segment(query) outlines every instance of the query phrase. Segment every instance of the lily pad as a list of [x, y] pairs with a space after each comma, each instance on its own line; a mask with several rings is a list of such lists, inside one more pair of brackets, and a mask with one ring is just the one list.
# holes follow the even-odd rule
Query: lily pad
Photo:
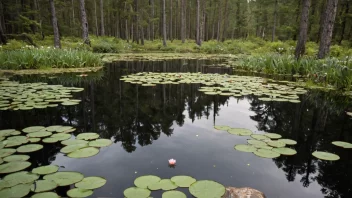
[[324, 160], [331, 161], [335, 161], [340, 159], [341, 158], [337, 155], [332, 153], [326, 152], [316, 151], [312, 153], [312, 155], [319, 159]]
[[99, 188], [105, 185], [107, 181], [104, 178], [100, 177], [86, 177], [81, 181], [75, 184], [75, 187], [81, 189], [90, 190]]
[[64, 126], [58, 125], [53, 125], [55, 126], [50, 126], [46, 128], [45, 129], [45, 130], [50, 132], [54, 132], [58, 129]]
[[32, 127], [28, 127], [22, 130], [22, 131], [26, 133], [30, 133], [37, 132], [43, 129], [45, 129], [45, 127], [41, 126], [30, 126]]
[[39, 138], [51, 136], [53, 134], [50, 132], [32, 132], [34, 133], [29, 133], [27, 136], [27, 137], [32, 138]]
[[61, 141], [66, 140], [71, 138], [71, 134], [61, 133], [57, 133], [59, 134], [54, 134], [50, 137], [53, 138], [54, 138], [58, 140], [59, 141]]
[[75, 129], [73, 127], [69, 126], [63, 126], [61, 127], [56, 129], [56, 132], [61, 133], [63, 133], [69, 130]]
[[280, 156], [280, 154], [271, 150], [263, 149], [258, 149], [258, 150], [254, 152], [254, 154], [260, 157], [265, 158], [275, 158]]
[[86, 144], [75, 144], [66, 146], [61, 149], [60, 152], [65, 153], [69, 153], [73, 152], [82, 148], [88, 147], [88, 144], [84, 143]]
[[35, 173], [41, 175], [45, 175], [54, 173], [58, 171], [59, 167], [60, 166], [54, 165], [46, 165], [48, 166], [43, 166], [36, 168], [35, 167], [32, 171], [32, 173]]
[[202, 180], [194, 183], [190, 186], [189, 190], [192, 195], [198, 198], [218, 198], [222, 197], [225, 193], [225, 187], [221, 184], [214, 181], [208, 180]]
[[41, 192], [43, 193], [38, 193], [33, 195], [31, 198], [59, 198], [61, 197], [56, 194], [57, 193], [51, 192]]
[[162, 178], [152, 175], [146, 175], [144, 176], [143, 176], [136, 178], [134, 182], [135, 186], [139, 187], [140, 188], [147, 188], [149, 184], [150, 185], [156, 183], [158, 183], [161, 179]]
[[229, 126], [217, 125], [213, 127], [216, 128], [214, 129], [221, 130], [225, 131], [231, 128]]
[[3, 164], [0, 165], [0, 173], [10, 173], [19, 171], [23, 170], [27, 168], [31, 165], [31, 163], [26, 161], [17, 161], [13, 162], [10, 162]]
[[81, 181], [84, 177], [83, 174], [82, 174], [78, 172], [57, 172], [52, 174], [46, 175], [42, 179], [54, 181], [56, 183], [60, 186], [66, 186], [74, 184]]
[[331, 143], [333, 144], [340, 147], [344, 148], [348, 148], [348, 149], [352, 148], [352, 144], [347, 142], [339, 141], [335, 141]]
[[10, 188], [6, 188], [0, 191], [0, 197], [7, 198], [9, 197], [13, 198], [17, 198], [24, 197], [29, 194], [30, 190], [32, 184], [21, 184], [14, 186]]
[[21, 161], [26, 161], [31, 157], [27, 155], [11, 155], [9, 156], [8, 156], [2, 159], [6, 162]]
[[169, 179], [163, 179], [158, 182], [154, 183], [153, 183], [149, 185], [148, 184], [148, 189], [153, 190], [161, 190], [159, 189], [166, 190], [172, 190], [177, 188], [178, 186]]
[[0, 130], [0, 137], [3, 137], [11, 135], [12, 132], [17, 131], [14, 129], [3, 129], [5, 130]]
[[68, 146], [66, 145], [84, 144], [88, 144], [88, 142], [84, 140], [70, 139], [71, 140], [66, 140], [61, 142], [61, 144]]
[[187, 197], [183, 192], [179, 191], [171, 190], [173, 191], [168, 191], [163, 193], [162, 196], [162, 198], [187, 198]]
[[22, 153], [28, 153], [37, 151], [43, 148], [43, 145], [37, 144], [26, 144], [28, 145], [19, 146], [21, 147], [17, 148], [17, 152]]
[[32, 185], [31, 190], [32, 191], [37, 193], [42, 192], [49, 191], [54, 189], [58, 186], [54, 181], [46, 180], [39, 180], [35, 182], [36, 183]]
[[268, 144], [262, 141], [250, 139], [246, 141], [249, 143], [247, 144], [256, 145], [263, 145], [263, 146]]
[[82, 198], [91, 196], [93, 193], [93, 191], [91, 190], [82, 189], [76, 188], [72, 188], [74, 189], [70, 189], [67, 193], [68, 196], [74, 198]]
[[280, 141], [270, 141], [266, 143], [270, 146], [279, 148], [280, 147], [285, 147], [286, 145], [284, 142]]
[[240, 145], [236, 145], [234, 148], [239, 151], [246, 152], [253, 152], [257, 150], [257, 148], [252, 145], [248, 145], [238, 144]]
[[98, 149], [94, 147], [85, 147], [87, 148], [82, 148], [72, 152], [67, 155], [68, 157], [73, 158], [85, 158], [93, 156], [99, 153], [99, 149]]
[[112, 141], [108, 139], [99, 139], [89, 142], [89, 146], [94, 147], [106, 147], [111, 145], [112, 143]]
[[285, 143], [287, 145], [295, 145], [298, 143], [294, 140], [288, 139], [279, 139], [278, 141]]
[[32, 183], [39, 178], [39, 175], [30, 173], [26, 171], [22, 171], [18, 172], [7, 175], [1, 180], [0, 185], [0, 189], [6, 187], [11, 187], [15, 186], [19, 184], [23, 184]]
[[171, 181], [175, 183], [178, 187], [186, 187], [186, 188], [190, 187], [190, 185], [194, 183], [195, 181], [196, 183], [196, 179], [192, 177], [188, 176], [183, 176], [183, 175], [181, 176], [175, 176], [171, 178]]
[[50, 137], [43, 139], [43, 142], [46, 143], [55, 143], [59, 141], [58, 139]]
[[270, 138], [271, 139], [278, 139], [282, 137], [280, 134], [272, 133], [265, 133], [264, 135]]
[[11, 155], [16, 152], [16, 149], [12, 149], [9, 148], [5, 149], [0, 149], [0, 156], [1, 158], [6, 157], [10, 155]]
[[252, 134], [251, 137], [257, 140], [265, 140], [270, 139], [270, 138], [264, 135], [258, 134]]
[[273, 147], [266, 145], [252, 145], [256, 148], [260, 148], [258, 149], [262, 148], [260, 149], [266, 149], [270, 150], [274, 148]]
[[41, 139], [39, 138], [28, 138], [29, 142], [33, 143], [40, 142]]
[[78, 140], [93, 140], [99, 138], [99, 134], [95, 133], [83, 133], [79, 134], [76, 138]]
[[242, 128], [231, 128], [227, 130], [228, 133], [241, 136], [250, 136], [253, 132], [251, 130]]
[[150, 196], [151, 192], [150, 190], [142, 188], [134, 187], [133, 187], [126, 189], [124, 192], [124, 196], [127, 198], [148, 198]]
[[273, 148], [272, 151], [276, 152], [283, 155], [293, 155], [297, 154], [297, 151], [293, 149], [289, 148]]

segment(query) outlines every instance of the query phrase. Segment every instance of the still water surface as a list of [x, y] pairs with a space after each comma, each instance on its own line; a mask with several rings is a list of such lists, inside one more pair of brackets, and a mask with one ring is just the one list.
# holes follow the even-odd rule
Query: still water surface
[[[54, 78], [35, 76], [14, 78], [23, 82], [45, 82], [86, 88], [75, 97], [83, 100], [80, 105], [71, 107], [62, 106], [40, 110], [24, 111], [0, 111], [0, 129], [11, 128], [20, 129], [35, 125], [70, 125], [77, 128], [74, 135], [84, 132], [97, 132], [101, 137], [114, 139], [114, 145], [101, 149], [98, 155], [84, 159], [74, 159], [66, 157], [58, 151], [63, 147], [59, 144], [47, 144], [44, 150], [31, 154], [32, 167], [51, 164], [64, 166], [63, 170], [80, 172], [87, 176], [104, 176], [108, 181], [106, 185], [94, 191], [93, 197], [123, 197], [123, 191], [127, 188], [133, 186], [133, 180], [139, 176], [151, 174], [165, 179], [177, 175], [188, 175], [200, 180], [205, 179], [214, 180], [226, 186], [245, 187], [255, 188], [265, 193], [268, 198], [291, 198], [352, 197], [352, 151], [334, 146], [330, 142], [338, 140], [352, 142], [352, 120], [344, 112], [350, 110], [351, 106], [347, 98], [339, 97], [332, 93], [313, 91], [301, 96], [301, 103], [296, 104], [285, 102], [263, 102], [253, 95], [236, 98], [225, 96], [209, 96], [197, 91], [201, 84], [161, 85], [154, 87], [143, 87], [126, 83], [119, 80], [122, 75], [143, 71], [166, 72], [179, 72], [232, 73], [231, 69], [208, 66], [216, 63], [208, 61], [189, 61], [177, 60], [164, 62], [120, 62], [107, 65], [103, 72], [89, 76], [85, 79], [75, 77], [75, 75], [64, 75]], [[235, 144], [246, 144], [246, 137], [231, 135], [226, 132], [213, 129], [213, 125], [227, 125], [233, 127], [250, 129], [256, 133], [270, 132], [279, 133], [285, 138], [296, 140], [298, 144], [294, 146], [298, 153], [294, 156], [284, 156], [274, 159], [260, 158], [251, 153], [243, 153], [233, 149]], [[334, 162], [317, 160], [310, 154], [316, 150], [332, 152], [337, 154], [342, 158]], [[167, 163], [170, 158], [177, 159], [177, 166], [171, 169]], [[69, 187], [56, 189], [63, 197]], [[153, 192], [152, 197], [161, 197], [161, 192]], [[187, 189], [183, 189], [187, 196], [191, 197]]]

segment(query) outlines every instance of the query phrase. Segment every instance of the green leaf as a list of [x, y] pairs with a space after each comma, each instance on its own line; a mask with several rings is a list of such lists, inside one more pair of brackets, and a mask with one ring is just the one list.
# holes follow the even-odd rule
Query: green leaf
[[258, 149], [258, 150], [254, 152], [254, 154], [260, 157], [265, 158], [275, 158], [280, 156], [280, 154], [271, 150], [263, 149]]
[[60, 152], [65, 153], [70, 153], [74, 151], [78, 150], [82, 148], [88, 147], [88, 144], [84, 143], [86, 144], [75, 144], [66, 146], [61, 149]]
[[29, 142], [34, 143], [38, 142], [42, 139], [38, 138], [29, 138], [29, 140], [28, 138]]
[[331, 161], [335, 161], [340, 159], [341, 158], [337, 155], [332, 153], [326, 152], [316, 151], [312, 153], [312, 155], [319, 159], [324, 160]]
[[68, 157], [73, 158], [85, 158], [93, 156], [99, 153], [99, 149], [92, 147], [85, 147], [87, 148], [82, 148], [72, 152], [67, 155]]
[[31, 164], [30, 162], [18, 161], [14, 161], [16, 162], [10, 162], [3, 164], [0, 165], [0, 173], [10, 173], [15, 172], [28, 168]]
[[53, 125], [55, 126], [50, 126], [46, 128], [45, 129], [45, 130], [50, 132], [54, 132], [58, 129], [62, 127], [61, 125]]
[[36, 183], [31, 186], [31, 191], [38, 193], [41, 192], [49, 191], [54, 189], [58, 186], [54, 181], [46, 180], [39, 180], [35, 182]]
[[8, 156], [2, 159], [7, 162], [20, 161], [26, 161], [31, 157], [27, 155], [11, 155], [9, 156]]
[[352, 148], [352, 144], [347, 142], [339, 141], [335, 141], [331, 143], [333, 144], [340, 147], [349, 149]]
[[39, 138], [51, 136], [53, 134], [50, 132], [32, 132], [34, 133], [29, 133], [27, 136], [27, 137], [32, 138]]
[[66, 132], [74, 129], [74, 128], [70, 126], [63, 126], [58, 128], [57, 127], [56, 132], [61, 133], [68, 133]]
[[59, 134], [54, 134], [50, 137], [53, 138], [54, 138], [58, 140], [59, 141], [61, 141], [66, 140], [71, 138], [71, 134], [61, 133], [57, 133]]
[[26, 171], [22, 171], [14, 173], [5, 176], [0, 182], [0, 189], [11, 187], [15, 186], [19, 184], [23, 184], [32, 183], [39, 178], [39, 175], [30, 173]]
[[281, 147], [285, 147], [286, 145], [284, 142], [280, 141], [268, 141], [267, 144], [273, 147], [279, 147], [277, 148]]
[[234, 148], [239, 151], [246, 152], [253, 152], [257, 150], [257, 148], [252, 145], [248, 145], [238, 144], [240, 145], [236, 145]]
[[134, 187], [133, 187], [126, 189], [124, 192], [124, 196], [127, 198], [148, 198], [150, 196], [151, 192], [150, 190], [142, 188]]
[[66, 140], [61, 142], [61, 144], [66, 145], [82, 144], [88, 144], [88, 142], [84, 140], [70, 139], [71, 140]]
[[265, 133], [264, 135], [270, 138], [271, 139], [278, 139], [282, 137], [280, 134], [272, 133]]
[[19, 146], [21, 147], [17, 148], [17, 152], [22, 153], [28, 153], [37, 151], [43, 148], [43, 145], [37, 144], [26, 144], [28, 145]]
[[264, 135], [258, 134], [252, 134], [251, 137], [257, 140], [269, 140], [270, 138]]
[[108, 139], [96, 139], [98, 140], [91, 141], [89, 142], [89, 146], [94, 147], [106, 147], [111, 145], [112, 143], [112, 141]]
[[76, 138], [78, 140], [93, 140], [99, 138], [99, 134], [95, 133], [83, 133], [79, 134]]
[[190, 186], [189, 190], [192, 195], [198, 198], [219, 198], [225, 194], [225, 187], [219, 183], [209, 180], [202, 180], [194, 183]]
[[229, 126], [217, 125], [213, 127], [216, 128], [214, 129], [221, 130], [225, 131], [231, 128]]
[[83, 174], [82, 174], [78, 172], [57, 172], [55, 173], [43, 176], [44, 181], [45, 180], [49, 180], [53, 181], [59, 185], [60, 186], [66, 186], [74, 184], [81, 181], [84, 177]]
[[48, 166], [43, 166], [36, 168], [35, 167], [32, 171], [32, 173], [35, 173], [41, 175], [45, 175], [54, 173], [58, 171], [59, 167], [60, 166], [54, 165], [46, 165]]
[[171, 190], [173, 191], [168, 191], [163, 193], [162, 196], [162, 198], [187, 198], [187, 197], [183, 192], [179, 191]]
[[249, 143], [247, 144], [256, 145], [263, 145], [264, 146], [268, 144], [262, 141], [250, 139], [246, 141]]
[[24, 197], [30, 192], [30, 188], [32, 184], [21, 184], [14, 186], [10, 188], [6, 188], [0, 191], [0, 197], [5, 198], [9, 197], [13, 198], [17, 198]]
[[196, 183], [196, 179], [192, 177], [188, 176], [184, 176], [182, 175], [180, 176], [175, 176], [171, 178], [171, 181], [175, 183], [178, 187], [188, 187], [186, 188], [190, 187], [190, 185], [194, 183], [195, 181]]
[[285, 143], [287, 145], [295, 145], [298, 143], [294, 140], [288, 139], [279, 139], [278, 141]]
[[16, 149], [0, 149], [0, 157], [3, 157], [1, 158], [6, 157], [10, 155], [11, 155], [16, 152]]
[[33, 195], [31, 198], [59, 198], [61, 197], [56, 194], [57, 193], [51, 192], [44, 192], [42, 193], [38, 193]]
[[22, 131], [26, 133], [30, 133], [37, 132], [43, 129], [45, 129], [45, 127], [41, 126], [30, 126], [32, 127], [28, 127], [22, 130]]
[[252, 134], [253, 132], [251, 130], [242, 128], [231, 128], [227, 130], [228, 133], [241, 136], [248, 136]]
[[107, 181], [104, 178], [100, 177], [95, 177], [91, 176], [93, 177], [87, 177], [85, 178], [81, 181], [75, 184], [75, 186], [76, 188], [90, 190], [99, 188], [105, 185]]
[[148, 189], [153, 190], [161, 190], [159, 189], [166, 190], [172, 190], [177, 188], [177, 184], [176, 186], [170, 179], [163, 179], [159, 181], [159, 182], [148, 185]]
[[143, 176], [136, 178], [134, 182], [135, 186], [139, 187], [140, 188], [147, 188], [149, 184], [150, 185], [158, 182], [162, 179], [161, 178], [153, 175], [147, 175]]
[[283, 155], [293, 155], [297, 154], [297, 151], [293, 149], [289, 148], [273, 148], [272, 151], [276, 152]]
[[82, 198], [90, 196], [94, 193], [93, 192], [92, 190], [88, 190], [76, 188], [72, 188], [74, 189], [70, 189], [67, 193], [67, 194], [69, 197], [78, 198]]

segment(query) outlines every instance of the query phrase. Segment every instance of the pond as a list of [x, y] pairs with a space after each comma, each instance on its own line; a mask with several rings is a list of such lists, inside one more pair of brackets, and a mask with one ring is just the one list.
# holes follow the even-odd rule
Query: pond
[[[100, 137], [113, 140], [113, 144], [109, 147], [101, 148], [99, 154], [88, 158], [76, 159], [70, 158], [59, 152], [62, 144], [44, 144], [44, 149], [30, 154], [31, 168], [51, 164], [60, 166], [60, 171], [77, 171], [86, 176], [97, 176], [105, 178], [107, 182], [104, 186], [94, 191], [93, 197], [123, 197], [123, 191], [128, 188], [134, 186], [134, 181], [137, 177], [145, 175], [155, 175], [165, 179], [177, 175], [188, 175], [200, 180], [214, 180], [226, 186], [243, 187], [251, 187], [262, 191], [268, 198], [327, 197], [352, 197], [351, 181], [352, 173], [352, 158], [351, 151], [331, 144], [332, 141], [352, 141], [352, 120], [345, 112], [351, 109], [350, 99], [333, 93], [311, 90], [300, 96], [300, 103], [265, 101], [259, 100], [257, 96], [252, 95], [236, 97], [213, 95], [207, 95], [197, 90], [203, 85], [197, 84], [170, 84], [145, 87], [119, 80], [123, 76], [139, 72], [192, 72], [232, 74], [231, 68], [216, 67], [217, 62], [192, 60], [172, 60], [155, 62], [139, 61], [108, 63], [102, 72], [82, 77], [71, 74], [64, 74], [56, 77], [30, 76], [13, 78], [21, 82], [44, 82], [84, 88], [83, 92], [73, 94], [75, 98], [83, 101], [77, 106], [60, 106], [52, 108], [23, 111], [0, 111], [0, 129], [12, 128], [19, 130], [31, 126], [68, 125], [78, 129], [72, 133], [76, 136], [84, 132], [97, 132]], [[270, 132], [279, 134], [283, 137], [297, 141], [296, 145], [292, 146], [298, 153], [292, 156], [282, 156], [272, 159], [261, 158], [251, 153], [240, 152], [234, 149], [235, 144], [246, 144], [248, 137], [232, 135], [225, 131], [213, 129], [215, 125], [224, 125], [232, 127], [249, 129], [258, 134]], [[311, 153], [317, 150], [334, 153], [340, 156], [338, 161], [325, 161], [317, 159]], [[56, 192], [63, 197], [72, 186], [56, 188]], [[176, 166], [170, 167], [167, 161], [172, 158], [177, 160]], [[151, 197], [161, 197], [162, 191], [154, 191]], [[187, 188], [181, 189], [188, 197], [192, 197]]]

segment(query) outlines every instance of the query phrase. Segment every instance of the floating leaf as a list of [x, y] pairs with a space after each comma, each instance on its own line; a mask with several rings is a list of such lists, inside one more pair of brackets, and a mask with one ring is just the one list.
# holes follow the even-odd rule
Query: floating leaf
[[42, 193], [38, 193], [33, 195], [31, 198], [59, 198], [61, 197], [56, 194], [57, 193], [51, 192], [44, 192]]
[[352, 144], [347, 142], [339, 141], [335, 141], [331, 143], [333, 144], [340, 147], [344, 148], [348, 148], [348, 149], [352, 148]]
[[143, 176], [136, 178], [134, 182], [135, 186], [139, 187], [140, 188], [147, 188], [149, 184], [150, 185], [158, 182], [162, 179], [161, 178], [153, 175], [147, 175]]
[[45, 129], [45, 127], [41, 126], [30, 126], [32, 127], [28, 127], [22, 130], [22, 131], [26, 133], [30, 133], [37, 132], [43, 129]]
[[42, 139], [38, 138], [28, 138], [29, 142], [34, 143], [38, 142]]
[[112, 141], [108, 139], [99, 139], [89, 142], [89, 146], [94, 147], [106, 147], [111, 145], [112, 143]]
[[68, 145], [83, 144], [88, 144], [88, 142], [84, 140], [70, 139], [71, 140], [67, 140], [60, 142], [64, 145]]
[[235, 145], [235, 146], [234, 148], [239, 151], [246, 152], [253, 152], [257, 150], [257, 148], [252, 145], [248, 145], [238, 144], [240, 145]]
[[59, 140], [55, 138], [50, 137], [48, 138], [43, 139], [43, 142], [46, 143], [55, 143], [59, 141]]
[[171, 181], [175, 183], [178, 187], [188, 187], [186, 188], [190, 187], [190, 185], [194, 183], [195, 181], [196, 183], [196, 179], [192, 178], [194, 177], [187, 176], [183, 176], [184, 175], [180, 176], [175, 176], [171, 178]]
[[54, 165], [46, 165], [48, 166], [43, 166], [36, 168], [35, 167], [32, 171], [32, 173], [35, 173], [41, 175], [45, 175], [54, 173], [58, 171], [59, 167], [60, 166]]
[[83, 133], [79, 134], [76, 138], [78, 140], [93, 140], [99, 138], [99, 134], [95, 133]]
[[53, 134], [50, 132], [32, 132], [34, 133], [29, 133], [27, 136], [27, 137], [32, 138], [39, 138], [51, 136]]
[[150, 190], [142, 188], [134, 187], [133, 187], [126, 189], [124, 192], [124, 196], [127, 198], [148, 198], [150, 196], [151, 192]]
[[90, 190], [99, 188], [105, 185], [107, 181], [104, 178], [100, 177], [86, 177], [81, 181], [75, 184], [75, 187], [81, 189]]
[[293, 155], [297, 154], [297, 151], [293, 149], [289, 148], [273, 148], [272, 151], [276, 152], [283, 155]]
[[282, 142], [288, 145], [295, 145], [298, 143], [296, 141], [289, 139], [279, 139], [278, 141]]
[[10, 162], [0, 165], [0, 173], [10, 173], [15, 172], [28, 168], [31, 164], [30, 162], [22, 161], [16, 161], [14, 162]]
[[266, 140], [270, 139], [270, 138], [264, 135], [258, 134], [252, 134], [251, 137], [257, 140]]
[[7, 175], [1, 180], [0, 185], [0, 189], [8, 187], [12, 187], [17, 185], [19, 184], [23, 184], [32, 183], [39, 178], [39, 175], [30, 173], [26, 171], [22, 171], [18, 172]]
[[11, 155], [16, 152], [16, 149], [0, 149], [0, 156], [1, 158], [6, 157], [10, 155]]
[[187, 198], [187, 197], [183, 192], [179, 191], [171, 190], [173, 191], [168, 191], [163, 193], [162, 196], [162, 198]]
[[21, 184], [14, 186], [10, 188], [6, 188], [0, 191], [0, 197], [5, 198], [17, 198], [24, 197], [29, 194], [30, 190], [31, 184]]
[[225, 187], [222, 185], [214, 181], [208, 180], [202, 180], [194, 183], [190, 186], [189, 190], [192, 195], [198, 198], [218, 198], [222, 197], [225, 193]]
[[61, 133], [65, 132], [66, 131], [74, 129], [73, 127], [69, 126], [63, 126], [61, 127], [56, 129], [56, 132]]
[[216, 128], [214, 129], [221, 130], [225, 131], [231, 128], [229, 126], [217, 125], [213, 127]]
[[92, 190], [88, 190], [76, 188], [72, 188], [74, 189], [70, 189], [67, 193], [67, 194], [69, 197], [78, 198], [82, 198], [87, 197], [93, 194], [93, 191]]
[[258, 149], [258, 150], [254, 152], [254, 154], [260, 157], [265, 158], [275, 158], [280, 156], [280, 154], [271, 150], [263, 149]]
[[250, 139], [246, 141], [249, 143], [247, 144], [256, 145], [263, 145], [263, 146], [267, 145], [265, 142], [257, 140]]
[[67, 155], [68, 157], [73, 158], [85, 158], [93, 156], [99, 153], [99, 149], [98, 149], [94, 147], [85, 147], [87, 148], [82, 148], [72, 152]]
[[42, 179], [54, 181], [56, 183], [60, 186], [66, 186], [74, 184], [82, 180], [84, 177], [81, 173], [77, 172], [57, 172], [52, 174], [46, 175]]
[[31, 190], [32, 191], [37, 193], [42, 192], [49, 191], [54, 189], [58, 186], [54, 181], [46, 180], [39, 180], [35, 182], [36, 183], [32, 185]]
[[17, 147], [17, 152], [22, 153], [28, 153], [37, 151], [43, 148], [43, 145], [37, 144], [26, 144], [28, 145], [24, 145], [18, 148]]
[[244, 136], [248, 136], [252, 134], [252, 131], [248, 129], [240, 128], [231, 128], [227, 130], [228, 133], [236, 135]]
[[45, 130], [50, 132], [54, 132], [58, 129], [64, 126], [58, 125], [53, 125], [55, 126], [50, 126], [46, 128], [45, 129]]
[[271, 150], [273, 147], [266, 145], [252, 145], [256, 148], [258, 148], [261, 149], [259, 148]]
[[280, 141], [271, 141], [267, 142], [267, 144], [273, 147], [285, 147], [286, 145], [284, 142]]
[[265, 133], [264, 135], [270, 138], [271, 139], [278, 139], [282, 137], [280, 134], [272, 133]]
[[11, 155], [9, 156], [8, 156], [2, 159], [7, 162], [20, 161], [26, 161], [31, 157], [27, 155]]
[[61, 133], [57, 133], [59, 134], [54, 134], [50, 137], [53, 138], [54, 138], [58, 140], [59, 141], [61, 141], [66, 140], [71, 138], [71, 134]]
[[176, 186], [170, 179], [163, 179], [158, 182], [148, 185], [148, 189], [153, 190], [161, 190], [159, 189], [166, 190], [172, 190], [177, 188], [177, 184]]
[[0, 137], [3, 137], [11, 135], [12, 132], [17, 131], [14, 129], [3, 129], [5, 130], [0, 130]]
[[338, 160], [341, 158], [337, 155], [332, 153], [326, 152], [316, 151], [312, 153], [312, 155], [319, 159], [323, 160], [334, 161]]

